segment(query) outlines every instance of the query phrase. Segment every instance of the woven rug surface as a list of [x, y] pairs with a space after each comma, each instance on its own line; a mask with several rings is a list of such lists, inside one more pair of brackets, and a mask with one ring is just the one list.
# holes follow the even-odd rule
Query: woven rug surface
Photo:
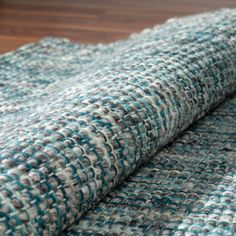
[[78, 224], [65, 231], [63, 235], [235, 235], [236, 231], [236, 118], [236, 97], [230, 99], [208, 115], [192, 126], [171, 144], [167, 147], [162, 149], [149, 163], [138, 170], [132, 175], [124, 181], [113, 191], [94, 209], [84, 216]]
[[236, 227], [236, 106], [236, 9], [224, 9], [219, 11], [170, 20], [163, 25], [148, 29], [125, 40], [106, 45], [84, 45], [57, 38], [47, 38], [36, 43], [24, 46], [15, 51], [0, 56], [0, 235], [177, 235], [235, 235]]

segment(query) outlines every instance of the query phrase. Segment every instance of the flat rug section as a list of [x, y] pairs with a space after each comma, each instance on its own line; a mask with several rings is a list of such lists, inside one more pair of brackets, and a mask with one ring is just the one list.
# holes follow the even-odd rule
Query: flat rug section
[[[161, 211], [149, 217], [151, 222], [147, 221], [145, 211], [128, 226], [131, 234], [151, 232], [173, 227], [188, 215], [188, 220], [182, 224], [191, 224], [192, 216], [189, 207], [195, 206], [190, 201], [201, 201], [207, 212], [208, 206], [204, 205], [209, 193], [202, 193], [201, 181], [209, 182], [207, 190], [217, 191], [210, 176], [214, 176], [219, 183], [228, 172], [228, 167], [232, 161], [232, 175], [234, 175], [234, 159], [229, 153], [234, 144], [230, 136], [225, 147], [219, 146], [233, 124], [234, 120], [227, 113], [209, 121], [206, 133], [190, 129], [189, 138], [183, 135], [182, 143], [175, 142], [172, 152], [177, 154], [168, 156], [165, 150], [156, 156], [163, 146], [171, 142], [194, 122], [218, 105], [229, 95], [235, 92], [236, 86], [236, 10], [223, 9], [219, 11], [170, 20], [164, 24], [144, 31], [125, 40], [106, 45], [84, 45], [73, 43], [66, 39], [47, 38], [35, 44], [27, 45], [13, 52], [0, 56], [0, 231], [0, 235], [59, 235], [68, 228], [78, 223], [74, 231], [76, 232], [96, 229], [86, 225], [84, 219], [78, 224], [79, 219], [138, 168], [154, 158], [157, 171], [150, 174], [149, 181], [157, 181], [154, 189], [150, 183], [150, 189], [136, 201], [137, 195], [142, 189], [142, 175], [134, 182], [135, 176], [129, 179], [131, 185], [135, 184], [132, 196], [128, 195], [119, 187], [122, 194], [120, 201], [127, 205], [131, 196], [139, 206], [154, 206]], [[215, 121], [225, 133], [218, 137], [214, 132]], [[118, 200], [115, 194], [106, 199], [112, 204]], [[207, 145], [215, 140], [215, 151]], [[151, 197], [156, 187], [159, 192], [155, 197]], [[187, 149], [189, 140], [197, 141]], [[151, 226], [152, 220], [159, 223], [158, 227]], [[127, 210], [128, 223], [132, 217]], [[151, 163], [145, 170], [149, 173]], [[212, 153], [205, 154], [209, 147]], [[114, 222], [119, 222], [119, 213]], [[233, 192], [233, 181], [229, 187]], [[120, 233], [123, 228], [115, 227]], [[228, 230], [232, 232], [233, 222]], [[210, 202], [215, 201], [218, 205], [217, 199], [213, 198]], [[187, 191], [197, 191], [195, 195]], [[212, 225], [218, 230], [220, 225]], [[191, 160], [188, 153], [192, 154]], [[159, 214], [160, 220], [156, 221]]]
[[78, 224], [62, 234], [71, 236], [80, 235], [187, 235], [195, 236], [200, 235], [214, 235], [231, 236], [235, 235], [236, 229], [236, 96], [233, 97], [219, 107], [193, 125], [171, 144], [163, 149], [146, 165], [138, 170], [128, 178], [105, 198], [98, 206], [83, 217]]

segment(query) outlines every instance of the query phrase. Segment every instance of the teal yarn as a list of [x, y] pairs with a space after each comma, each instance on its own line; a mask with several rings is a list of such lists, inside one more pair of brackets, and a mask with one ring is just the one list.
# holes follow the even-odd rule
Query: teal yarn
[[236, 96], [234, 96], [208, 115], [202, 119], [185, 131], [170, 145], [164, 148], [156, 155], [144, 166], [139, 169], [108, 194], [95, 208], [84, 215], [78, 223], [71, 226], [62, 235], [74, 236], [77, 235], [176, 235], [181, 236], [188, 235], [195, 236], [202, 235], [233, 236], [236, 232], [236, 187], [235, 183], [236, 171], [236, 160], [235, 156], [236, 150]]
[[[213, 190], [227, 172], [228, 180], [235, 174], [234, 169], [228, 169], [230, 165], [235, 166], [234, 158], [229, 155], [227, 150], [235, 150], [233, 137], [234, 131], [227, 130], [234, 128], [234, 109], [235, 102], [228, 102], [223, 113], [206, 119], [206, 125], [199, 126], [181, 139], [157, 155], [157, 151], [170, 142], [196, 120], [200, 118], [224, 100], [226, 96], [235, 92], [236, 84], [236, 10], [225, 10], [172, 20], [162, 25], [133, 36], [126, 40], [106, 45], [84, 45], [73, 43], [66, 39], [46, 38], [37, 43], [25, 46], [14, 52], [0, 56], [0, 235], [21, 235], [98, 234], [109, 234], [110, 229], [114, 234], [133, 235], [150, 233], [168, 235], [200, 232], [199, 227], [205, 224], [204, 217], [200, 218], [202, 223], [195, 227], [198, 212], [190, 212], [191, 201], [188, 197], [199, 200], [200, 192], [187, 193], [183, 191], [183, 182], [192, 188], [196, 183], [188, 178], [200, 178], [213, 181], [209, 176], [216, 173], [217, 181], [210, 183]], [[129, 179], [128, 186], [115, 188], [139, 167], [145, 165], [149, 161], [143, 174], [142, 169], [136, 173], [150, 188], [145, 188], [146, 194], [142, 192], [142, 181]], [[213, 214], [213, 226], [206, 229], [205, 233], [215, 229], [229, 234], [234, 232], [232, 221], [224, 221], [228, 226], [228, 231], [223, 231]], [[207, 153], [207, 144], [212, 142], [213, 134], [218, 138], [222, 136], [225, 141], [216, 145], [217, 153]], [[178, 208], [190, 214], [181, 227], [178, 219], [169, 220]], [[153, 187], [159, 189], [159, 195], [153, 189], [152, 185], [145, 182], [149, 174], [158, 183]], [[210, 210], [222, 199], [218, 191], [210, 203]], [[222, 126], [229, 135], [214, 133], [217, 126]], [[180, 166], [185, 153], [194, 156], [183, 163], [186, 168]], [[203, 201], [200, 205], [205, 215], [209, 211]], [[90, 212], [86, 212], [104, 198], [103, 202]], [[232, 217], [233, 205], [229, 203], [229, 217]], [[129, 201], [133, 190], [134, 210]], [[229, 195], [234, 196], [235, 190], [232, 184]], [[141, 209], [149, 215], [150, 221], [144, 217]], [[197, 144], [187, 145], [189, 140], [195, 140]], [[126, 222], [132, 222], [131, 217], [136, 219], [131, 226]], [[109, 203], [113, 204], [113, 200], [118, 203], [109, 208]], [[197, 187], [195, 191], [201, 191], [202, 185]], [[202, 132], [202, 128], [207, 132], [206, 138]], [[204, 159], [198, 159], [199, 151]], [[154, 212], [159, 210], [163, 212], [158, 213], [161, 219]], [[218, 214], [227, 206], [218, 209]], [[163, 226], [152, 227], [155, 223]], [[229, 143], [223, 151], [225, 142]], [[224, 191], [224, 184], [221, 191], [228, 196]], [[124, 214], [124, 218], [120, 217], [119, 213]], [[129, 184], [137, 186], [132, 189]], [[222, 156], [218, 158], [218, 151]], [[156, 173], [153, 169], [160, 169]], [[217, 161], [213, 162], [214, 155]], [[178, 190], [182, 191], [178, 196]]]

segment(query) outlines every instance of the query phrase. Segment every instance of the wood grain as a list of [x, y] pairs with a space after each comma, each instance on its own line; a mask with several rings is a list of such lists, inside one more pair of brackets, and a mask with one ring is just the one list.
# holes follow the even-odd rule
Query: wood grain
[[101, 42], [105, 43], [125, 38], [131, 33], [140, 31], [145, 28], [150, 27], [163, 22], [170, 18], [213, 10], [225, 7], [236, 8], [236, 0], [141, 0], [0, 0], [0, 53], [2, 53], [13, 50], [22, 45], [27, 43], [36, 41], [44, 37], [48, 36], [67, 37], [74, 41], [79, 41], [83, 43], [96, 43]]

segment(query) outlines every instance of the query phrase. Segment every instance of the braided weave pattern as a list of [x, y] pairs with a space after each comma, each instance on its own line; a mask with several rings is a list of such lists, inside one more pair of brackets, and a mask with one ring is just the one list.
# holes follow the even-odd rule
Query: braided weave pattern
[[166, 24], [114, 44], [90, 46], [76, 44], [60, 39], [45, 39], [36, 44], [26, 46], [13, 53], [1, 56], [0, 60], [1, 72], [0, 121], [1, 126], [0, 139], [0, 234], [9, 235], [57, 235], [80, 218], [82, 214], [143, 163], [153, 157], [156, 152], [191, 124], [224, 99], [226, 95], [235, 91], [236, 83], [236, 10], [223, 10], [214, 13], [210, 13], [167, 22]]

